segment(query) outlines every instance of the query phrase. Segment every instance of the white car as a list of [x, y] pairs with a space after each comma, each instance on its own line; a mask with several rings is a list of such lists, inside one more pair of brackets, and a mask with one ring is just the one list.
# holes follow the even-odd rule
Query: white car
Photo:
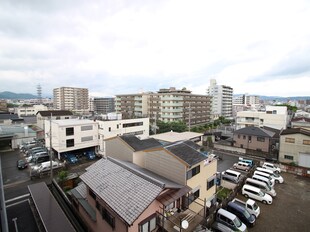
[[265, 168], [257, 167], [256, 170], [262, 172], [269, 174], [271, 177], [272, 178], [274, 179], [276, 183], [282, 183], [284, 182], [284, 178], [280, 175], [270, 170]]
[[264, 162], [263, 166], [261, 167], [271, 170], [276, 173], [281, 173], [281, 169], [272, 163]]

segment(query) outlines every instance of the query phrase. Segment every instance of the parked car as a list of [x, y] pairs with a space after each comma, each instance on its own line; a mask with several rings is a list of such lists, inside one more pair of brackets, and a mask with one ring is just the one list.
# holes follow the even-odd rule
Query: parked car
[[262, 168], [265, 168], [271, 170], [276, 173], [281, 173], [281, 169], [274, 164], [272, 163], [264, 162], [264, 165], [263, 163]]
[[28, 167], [28, 164], [26, 160], [22, 159], [18, 160], [17, 161], [17, 168], [20, 169], [24, 169]]
[[246, 163], [248, 163], [251, 167], [255, 166], [255, 164], [253, 160], [244, 158], [243, 157], [239, 157], [239, 161]]
[[235, 183], [238, 183], [241, 178], [241, 173], [233, 170], [228, 169], [228, 170], [222, 172], [222, 179], [229, 180]]
[[236, 198], [231, 202], [233, 202], [240, 205], [241, 206], [247, 209], [249, 212], [251, 214], [257, 218], [260, 214], [260, 208], [255, 201], [251, 199], [247, 199], [247, 201], [245, 202], [240, 200]]
[[250, 227], [253, 227], [255, 224], [255, 217], [251, 214], [248, 211], [248, 210], [238, 204], [233, 202], [229, 202], [227, 206], [227, 210], [235, 215], [246, 225]]
[[262, 190], [263, 192], [268, 194], [272, 196], [273, 197], [277, 196], [276, 195], [276, 191], [267, 184], [264, 182], [250, 178], [247, 178], [245, 182], [245, 184], [253, 186], [258, 188]]
[[249, 171], [251, 167], [250, 164], [245, 162], [239, 161], [239, 162], [234, 164], [233, 167], [233, 168], [245, 171]]
[[66, 154], [65, 157], [68, 162], [69, 163], [74, 164], [78, 162], [78, 159], [75, 155], [71, 154]]
[[261, 172], [257, 170], [255, 170], [254, 173], [254, 175], [258, 175], [266, 178], [270, 180], [268, 181], [272, 181], [271, 182], [274, 187], [275, 183], [275, 179], [272, 178], [270, 174], [263, 172]]
[[245, 184], [242, 189], [242, 195], [243, 195], [248, 198], [249, 197], [256, 200], [263, 202], [265, 204], [272, 204], [273, 200], [271, 196], [270, 195], [263, 192], [258, 188]]
[[216, 221], [211, 225], [212, 231], [219, 232], [233, 232], [236, 230], [232, 229], [224, 224]]
[[96, 156], [94, 152], [95, 151], [88, 151], [84, 153], [84, 154], [88, 160], [92, 160], [96, 158]]
[[252, 179], [254, 179], [265, 183], [271, 187], [272, 188], [274, 187], [274, 183], [276, 182], [269, 180], [271, 179], [258, 175], [254, 174], [252, 177]]
[[274, 179], [276, 183], [282, 183], [284, 182], [284, 178], [280, 175], [268, 169], [260, 167], [257, 167], [256, 170], [262, 172], [269, 174], [271, 177], [272, 178]]
[[[40, 177], [44, 175], [49, 173], [51, 169], [51, 162], [49, 161], [36, 165], [31, 168], [30, 176], [31, 178], [36, 177]], [[52, 161], [52, 169], [54, 170], [58, 170], [64, 167], [64, 164], [59, 162], [53, 161]]]
[[247, 231], [247, 228], [245, 224], [241, 222], [239, 218], [235, 215], [224, 209], [220, 208], [217, 212], [216, 217], [216, 221], [221, 223], [236, 231], [240, 231], [244, 232]]

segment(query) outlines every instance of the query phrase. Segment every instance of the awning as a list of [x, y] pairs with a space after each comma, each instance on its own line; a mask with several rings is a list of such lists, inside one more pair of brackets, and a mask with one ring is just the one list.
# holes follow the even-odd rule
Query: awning
[[173, 202], [177, 200], [181, 197], [188, 193], [191, 189], [190, 187], [186, 186], [183, 187], [179, 189], [172, 189], [161, 195], [156, 199], [165, 206], [167, 206]]

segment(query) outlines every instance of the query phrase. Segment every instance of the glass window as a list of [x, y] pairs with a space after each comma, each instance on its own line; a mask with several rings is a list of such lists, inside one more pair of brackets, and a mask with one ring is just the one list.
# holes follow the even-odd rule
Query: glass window
[[69, 139], [67, 140], [66, 141], [66, 147], [74, 147], [74, 139]]
[[151, 216], [149, 220], [147, 219], [145, 219], [149, 221], [143, 222], [141, 223], [144, 223], [139, 226], [139, 232], [151, 232], [155, 230], [156, 228], [156, 216], [154, 215], [155, 216]]
[[88, 136], [84, 137], [81, 137], [81, 142], [92, 141], [93, 140], [93, 136]]
[[288, 143], [295, 143], [295, 138], [291, 138], [287, 137], [286, 139], [285, 137], [285, 142]]
[[189, 179], [198, 174], [199, 172], [200, 174], [200, 165], [197, 166], [193, 168], [187, 172], [187, 179]]
[[208, 180], [207, 181], [207, 190], [208, 190], [214, 186], [215, 184], [215, 177], [213, 177]]
[[310, 140], [303, 140], [303, 144], [306, 145], [310, 145]]
[[289, 155], [284, 155], [284, 158], [290, 160], [294, 160], [294, 157]]
[[87, 125], [85, 126], [81, 126], [81, 131], [93, 130], [91, 129], [93, 129], [93, 125]]
[[66, 128], [66, 136], [69, 136], [74, 135], [74, 128], [72, 127], [68, 128]]
[[257, 141], [261, 142], [265, 142], [265, 138], [263, 137], [257, 137]]

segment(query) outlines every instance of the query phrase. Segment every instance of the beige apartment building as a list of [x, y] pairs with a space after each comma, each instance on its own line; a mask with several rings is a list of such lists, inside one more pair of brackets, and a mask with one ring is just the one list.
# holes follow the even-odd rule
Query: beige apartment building
[[193, 94], [184, 88], [181, 90], [172, 87], [168, 89], [161, 89], [156, 93], [152, 92], [132, 94], [117, 95], [115, 101], [116, 113], [122, 113], [123, 118], [149, 117], [152, 124], [157, 120], [163, 121], [165, 122], [182, 121], [189, 125], [203, 124], [210, 121], [211, 101], [211, 96]]
[[74, 111], [78, 113], [83, 113], [89, 111], [89, 96], [88, 89], [86, 88], [64, 87], [61, 87], [59, 88], [55, 88], [53, 91], [54, 105], [54, 109], [61, 110], [69, 110]]

